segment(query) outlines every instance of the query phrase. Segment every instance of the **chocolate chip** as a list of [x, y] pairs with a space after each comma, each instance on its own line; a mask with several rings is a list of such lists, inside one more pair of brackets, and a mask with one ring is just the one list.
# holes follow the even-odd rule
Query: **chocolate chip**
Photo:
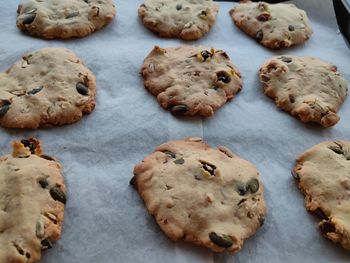
[[52, 187], [50, 190], [50, 194], [53, 199], [60, 202], [64, 204], [66, 203], [66, 196], [64, 192], [58, 187]]
[[216, 166], [212, 164], [202, 161], [200, 161], [202, 165], [202, 167], [205, 171], [209, 172], [211, 176], [215, 176], [215, 172]]
[[182, 9], [182, 5], [181, 4], [177, 4], [176, 6], [176, 10], [178, 10], [178, 11]]
[[29, 148], [30, 151], [33, 155], [35, 152], [35, 150], [37, 146], [37, 142], [35, 140], [31, 139], [22, 139], [21, 142], [25, 147]]
[[329, 219], [327, 215], [323, 212], [321, 208], [317, 208], [317, 209], [313, 211], [314, 214], [318, 216], [318, 217], [322, 219], [327, 220]]
[[65, 19], [69, 19], [80, 15], [79, 11], [74, 11], [76, 12], [71, 13], [65, 17], [67, 18]]
[[0, 108], [0, 117], [2, 117], [7, 113], [10, 108], [10, 103], [6, 101]]
[[295, 170], [292, 170], [291, 175], [292, 173], [293, 178], [298, 181], [300, 180], [300, 176], [298, 174]]
[[136, 176], [134, 175], [131, 179], [129, 183], [131, 185], [135, 188], [137, 188], [136, 185]]
[[282, 40], [278, 42], [277, 43], [278, 48], [285, 48], [286, 46], [286, 42], [283, 40]]
[[231, 78], [229, 74], [225, 71], [221, 71], [216, 73], [217, 75], [217, 81], [221, 81], [225, 83], [229, 83], [231, 80]]
[[210, 240], [216, 245], [221, 247], [228, 248], [232, 246], [233, 245], [233, 241], [230, 236], [226, 235], [218, 235], [217, 233], [213, 232], [212, 231], [209, 235]]
[[181, 165], [185, 163], [185, 160], [182, 158], [180, 158], [176, 160], [175, 159], [174, 163], [177, 164]]
[[34, 20], [36, 16], [36, 14], [34, 13], [29, 13], [31, 14], [26, 14], [24, 18], [22, 23], [25, 24], [31, 24]]
[[292, 58], [284, 56], [281, 56], [280, 58], [283, 62], [288, 63], [292, 62]]
[[292, 25], [289, 25], [288, 28], [289, 31], [294, 31], [295, 29], [296, 28]]
[[38, 184], [39, 183], [41, 187], [45, 189], [49, 184], [46, 178], [42, 178], [38, 180]]
[[321, 231], [325, 234], [329, 233], [330, 232], [335, 232], [336, 230], [335, 225], [330, 221], [323, 221], [320, 226]]
[[90, 3], [90, 0], [84, 0], [85, 3]]
[[86, 85], [83, 83], [79, 82], [76, 84], [76, 88], [79, 94], [84, 95], [88, 95], [88, 89]]
[[292, 103], [296, 102], [295, 101], [295, 97], [294, 96], [290, 94], [289, 97], [289, 101]]
[[41, 241], [41, 245], [43, 250], [46, 249], [50, 249], [52, 248], [52, 244], [50, 240], [49, 239], [45, 239]]
[[34, 89], [26, 93], [29, 95], [33, 95], [40, 92], [43, 88], [43, 86], [41, 86], [39, 87]]
[[181, 115], [185, 114], [188, 110], [188, 107], [187, 106], [183, 104], [179, 104], [179, 105], [172, 106], [171, 109], [171, 113], [175, 115]]
[[166, 150], [162, 152], [167, 155], [168, 155], [173, 158], [176, 158], [176, 154], [170, 151]]
[[255, 38], [255, 39], [259, 44], [263, 39], [263, 32], [264, 31], [260, 30], [256, 33]]
[[247, 188], [248, 190], [249, 188], [252, 193], [256, 193], [259, 189], [259, 182], [258, 180], [254, 178], [255, 179], [251, 179], [247, 184]]
[[207, 59], [212, 57], [212, 53], [206, 50], [202, 50], [204, 51], [201, 51], [201, 55], [203, 58], [205, 62]]
[[261, 216], [260, 215], [259, 220], [260, 226], [263, 226], [265, 221], [265, 217]]
[[201, 16], [207, 16], [207, 12], [205, 10], [201, 11], [202, 12], [198, 15]]
[[40, 157], [47, 160], [51, 161], [55, 161], [56, 160], [52, 157], [48, 155], [41, 155]]

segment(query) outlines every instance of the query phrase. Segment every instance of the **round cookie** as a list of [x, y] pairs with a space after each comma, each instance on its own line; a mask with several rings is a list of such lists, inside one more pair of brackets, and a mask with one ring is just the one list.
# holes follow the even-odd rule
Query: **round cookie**
[[24, 55], [21, 60], [17, 62], [4, 72], [0, 74], [0, 125], [4, 127], [15, 128], [30, 128], [47, 127], [72, 123], [78, 121], [84, 113], [89, 113], [94, 109], [96, 88], [95, 77], [91, 71], [85, 67], [77, 56], [66, 48], [45, 48]]
[[149, 213], [154, 216], [158, 224], [165, 234], [173, 240], [184, 240], [198, 245], [207, 247], [217, 252], [229, 251], [236, 252], [241, 249], [244, 241], [255, 233], [263, 224], [266, 211], [263, 189], [258, 172], [252, 164], [240, 158], [224, 147], [213, 149], [199, 138], [190, 138], [185, 140], [168, 142], [161, 145], [150, 155], [134, 168], [134, 176], [130, 182], [137, 190], [144, 201]]
[[346, 249], [350, 251], [350, 157], [350, 141], [338, 141], [321, 143], [309, 149], [297, 158], [293, 174], [298, 183], [300, 189], [305, 195], [305, 203], [307, 210], [313, 212], [321, 218], [319, 225], [322, 235], [334, 242], [339, 243]]
[[336, 66], [313, 57], [298, 57], [297, 56], [284, 56], [274, 57], [265, 62], [260, 69], [259, 74], [264, 90], [265, 94], [274, 99], [277, 106], [290, 113], [299, 117], [302, 122], [314, 122], [319, 123], [326, 128], [335, 125], [340, 119], [337, 112], [347, 95], [348, 85], [346, 80], [339, 73]]
[[64, 39], [76, 37], [83, 37], [90, 34], [111, 22], [116, 13], [115, 5], [113, 0], [46, 0], [44, 1], [30, 0], [19, 5], [17, 11], [18, 15], [16, 23], [17, 27], [31, 35], [47, 39], [60, 38]]
[[41, 250], [51, 248], [53, 241], [57, 241], [60, 238], [64, 215], [64, 207], [66, 199], [64, 180], [61, 174], [61, 166], [54, 158], [42, 154], [40, 143], [38, 140], [32, 138], [14, 142], [12, 154], [0, 157], [0, 257], [0, 262], [32, 263], [40, 260], [41, 254]]
[[276, 49], [284, 48], [304, 43], [305, 41], [309, 39], [313, 32], [305, 11], [297, 8], [294, 4], [270, 4], [263, 2], [253, 3], [255, 2], [249, 2], [245, 3], [240, 3], [229, 12], [235, 24], [243, 31], [255, 39], [259, 43], [269, 48]]
[[156, 46], [146, 58], [141, 70], [142, 77], [144, 78], [144, 85], [157, 99], [161, 106], [165, 109], [169, 109], [173, 114], [180, 115], [193, 115], [212, 116], [214, 112], [228, 101], [233, 98], [236, 93], [241, 90], [242, 82], [240, 73], [236, 67], [231, 63], [228, 55], [222, 50], [216, 50], [201, 46], [182, 46], [175, 48], [161, 48]]
[[211, 0], [179, 0], [175, 1], [171, 0], [147, 0], [138, 8], [138, 14], [145, 26], [152, 31], [158, 33], [161, 37], [180, 38], [186, 40], [195, 40], [204, 36], [211, 28], [214, 25], [219, 8], [219, 5]]

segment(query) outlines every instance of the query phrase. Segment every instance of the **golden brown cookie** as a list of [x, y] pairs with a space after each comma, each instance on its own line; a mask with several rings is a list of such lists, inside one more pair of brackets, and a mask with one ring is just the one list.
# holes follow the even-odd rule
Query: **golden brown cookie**
[[320, 217], [321, 221], [319, 225], [322, 235], [336, 243], [340, 243], [344, 248], [350, 251], [350, 141], [327, 141], [319, 144], [309, 149], [297, 157], [296, 165], [293, 171], [293, 175], [297, 181], [300, 189], [305, 195], [305, 203], [307, 210], [313, 212]]
[[165, 234], [173, 240], [183, 240], [221, 252], [225, 251], [236, 252], [241, 249], [244, 241], [255, 233], [263, 224], [266, 211], [263, 188], [257, 169], [250, 163], [240, 158], [224, 147], [213, 149], [199, 138], [190, 138], [185, 140], [168, 142], [161, 145], [134, 168], [134, 176], [130, 183], [135, 186], [143, 200], [150, 214], [154, 216], [158, 224]]
[[52, 157], [43, 154], [39, 140], [32, 138], [14, 142], [12, 154], [0, 157], [0, 262], [5, 263], [31, 263], [39, 261], [41, 254], [41, 250], [51, 248], [53, 242], [60, 238], [64, 215], [64, 206], [66, 202], [66, 190], [63, 177], [61, 174], [61, 165]]

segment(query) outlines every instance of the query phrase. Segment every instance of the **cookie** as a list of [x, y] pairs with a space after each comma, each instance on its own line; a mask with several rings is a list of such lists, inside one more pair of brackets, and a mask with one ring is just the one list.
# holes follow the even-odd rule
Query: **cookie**
[[16, 23], [18, 28], [34, 36], [49, 39], [59, 38], [66, 39], [76, 37], [83, 37], [88, 35], [101, 28], [111, 22], [116, 13], [115, 5], [113, 0], [105, 0], [101, 1], [97, 0], [48, 0], [42, 1], [34, 0], [30, 0], [19, 5], [17, 11], [18, 15]]
[[85, 67], [79, 58], [73, 53], [67, 49], [61, 48], [45, 48], [25, 54], [21, 60], [17, 62], [4, 72], [0, 74], [0, 125], [4, 127], [15, 128], [30, 128], [47, 127], [72, 123], [78, 121], [84, 113], [89, 113], [94, 109], [96, 88], [95, 77], [91, 71]]
[[154, 32], [158, 33], [161, 37], [174, 38], [178, 38], [186, 40], [195, 40], [204, 36], [211, 28], [214, 24], [219, 10], [219, 5], [211, 0], [179, 0], [175, 1], [171, 0], [147, 0], [138, 8], [138, 14], [141, 19], [144, 26]]
[[52, 157], [43, 154], [39, 140], [32, 138], [14, 142], [12, 154], [7, 155], [0, 157], [0, 262], [5, 263], [31, 263], [39, 261], [42, 249], [47, 249], [52, 247], [52, 242], [56, 241], [60, 238], [64, 215], [64, 208], [66, 201], [66, 190], [63, 177], [61, 174], [61, 165]]
[[261, 82], [262, 82], [265, 94], [274, 99], [277, 106], [290, 113], [299, 117], [302, 122], [314, 122], [319, 123], [326, 128], [335, 125], [340, 119], [337, 112], [347, 95], [348, 85], [346, 80], [339, 73], [336, 66], [312, 57], [298, 57], [288, 56], [273, 57], [264, 63], [259, 72]]
[[286, 48], [294, 45], [298, 45], [303, 43], [309, 39], [313, 32], [305, 11], [298, 8], [293, 4], [270, 4], [263, 2], [253, 3], [255, 2], [248, 2], [246, 3], [241, 3], [233, 8], [230, 12], [232, 18], [237, 27], [255, 39], [259, 43], [269, 48], [275, 49]]
[[150, 214], [154, 216], [159, 226], [168, 237], [173, 240], [182, 240], [206, 247], [218, 252], [228, 251], [235, 252], [241, 249], [244, 241], [251, 236], [262, 226], [266, 212], [263, 187], [257, 169], [250, 163], [240, 158], [224, 147], [213, 149], [199, 138], [190, 138], [185, 140], [168, 142], [161, 145], [134, 168], [134, 176], [130, 182], [136, 188], [143, 200]]
[[242, 88], [242, 82], [240, 73], [236, 67], [231, 63], [228, 55], [222, 50], [215, 50], [211, 48], [200, 46], [182, 46], [175, 48], [161, 48], [156, 46], [146, 58], [142, 67], [141, 72], [144, 81], [144, 85], [157, 99], [161, 106], [165, 109], [169, 109], [173, 114], [180, 115], [193, 115], [212, 116], [214, 112], [234, 96]]
[[297, 181], [300, 189], [305, 195], [305, 203], [307, 210], [313, 212], [320, 217], [321, 221], [319, 225], [322, 235], [336, 243], [340, 243], [344, 248], [350, 251], [350, 158], [350, 141], [338, 141], [321, 143], [309, 149], [297, 158], [296, 165], [293, 171], [293, 175]]

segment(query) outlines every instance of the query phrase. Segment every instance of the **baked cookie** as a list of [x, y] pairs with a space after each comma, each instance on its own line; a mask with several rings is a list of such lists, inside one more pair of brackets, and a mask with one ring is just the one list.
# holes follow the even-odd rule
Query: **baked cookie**
[[201, 46], [182, 46], [175, 48], [161, 48], [156, 46], [146, 58], [142, 67], [141, 72], [144, 79], [144, 85], [152, 94], [156, 96], [159, 103], [165, 109], [169, 109], [173, 114], [180, 115], [194, 115], [211, 116], [219, 108], [229, 100], [241, 89], [242, 85], [241, 75], [236, 67], [231, 63], [228, 55], [222, 50], [216, 50]]
[[48, 0], [42, 1], [34, 0], [30, 0], [19, 5], [17, 11], [18, 15], [16, 23], [17, 27], [31, 35], [47, 39], [61, 38], [64, 39], [76, 37], [83, 37], [90, 34], [111, 22], [116, 13], [115, 5], [113, 0]]
[[61, 231], [64, 215], [64, 207], [66, 200], [66, 190], [61, 172], [61, 166], [54, 158], [42, 154], [41, 144], [38, 140], [32, 138], [14, 142], [12, 155], [7, 155], [0, 157], [0, 262], [5, 263], [30, 263], [37, 262], [41, 256], [41, 250], [51, 248], [52, 242], [58, 240], [61, 235]]
[[185, 140], [168, 142], [161, 145], [150, 155], [134, 168], [134, 176], [130, 183], [135, 186], [143, 200], [150, 214], [154, 216], [158, 224], [168, 237], [175, 241], [182, 240], [207, 247], [217, 252], [229, 251], [236, 252], [241, 249], [244, 241], [255, 233], [263, 224], [266, 211], [263, 189], [258, 172], [252, 164], [240, 158], [224, 147], [213, 149], [199, 138], [190, 138]]
[[288, 56], [273, 57], [264, 63], [259, 72], [260, 77], [264, 90], [265, 94], [274, 99], [277, 106], [288, 112], [299, 117], [302, 122], [316, 122], [325, 127], [333, 126], [340, 120], [337, 111], [347, 95], [348, 83], [340, 74], [335, 65], [310, 57]]
[[152, 31], [158, 33], [161, 37], [180, 38], [186, 40], [195, 40], [204, 36], [211, 28], [214, 25], [219, 8], [219, 5], [211, 0], [176, 0], [178, 1], [170, 0], [145, 0], [144, 4], [139, 7], [138, 14], [145, 26]]
[[313, 147], [302, 154], [297, 158], [296, 165], [294, 169], [293, 174], [298, 183], [299, 187], [305, 195], [305, 201], [306, 207], [309, 211], [313, 212], [321, 218], [319, 225], [321, 231], [323, 235], [334, 242], [339, 243], [346, 249], [350, 251], [350, 157], [350, 141], [335, 141], [333, 142], [323, 142]]
[[297, 8], [294, 4], [268, 4], [264, 2], [252, 3], [254, 2], [248, 2], [246, 3], [241, 3], [233, 8], [230, 12], [230, 14], [235, 24], [243, 31], [255, 39], [259, 43], [269, 48], [276, 49], [284, 48], [304, 43], [305, 41], [309, 39], [313, 32], [305, 11]]
[[4, 127], [15, 128], [30, 128], [47, 127], [55, 125], [60, 125], [72, 123], [78, 121], [84, 113], [89, 113], [94, 109], [95, 103], [95, 94], [96, 90], [95, 77], [91, 71], [85, 67], [77, 56], [67, 49], [61, 48], [45, 48], [24, 55], [21, 60], [17, 62], [4, 72], [0, 74], [0, 125]]

